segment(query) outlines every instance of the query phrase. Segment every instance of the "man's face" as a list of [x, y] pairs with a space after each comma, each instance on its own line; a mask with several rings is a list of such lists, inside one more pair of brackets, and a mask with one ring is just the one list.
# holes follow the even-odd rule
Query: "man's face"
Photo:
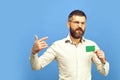
[[83, 16], [73, 16], [71, 21], [68, 22], [68, 26], [70, 29], [70, 34], [73, 38], [78, 39], [82, 37], [85, 31], [86, 23], [86, 18]]

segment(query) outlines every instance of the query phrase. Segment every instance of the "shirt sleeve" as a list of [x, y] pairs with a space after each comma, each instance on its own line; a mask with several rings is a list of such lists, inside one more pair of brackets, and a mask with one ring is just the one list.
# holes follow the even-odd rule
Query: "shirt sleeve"
[[[107, 76], [109, 72], [109, 62], [105, 61], [107, 62], [104, 64], [100, 61], [96, 54], [92, 53], [94, 54], [93, 61], [94, 62], [96, 66], [98, 71], [105, 76]], [[95, 45], [96, 49], [100, 49], [96, 43]]]
[[95, 58], [94, 56], [93, 60], [96, 66], [98, 71], [105, 76], [107, 76], [109, 72], [109, 62], [108, 64], [107, 60], [105, 64], [101, 63], [101, 62], [97, 57], [95, 54]]
[[33, 70], [38, 70], [42, 68], [42, 67], [39, 62], [38, 54], [36, 53], [34, 56], [31, 52], [30, 58], [30, 62]]
[[38, 55], [38, 54], [33, 55], [31, 52], [30, 61], [31, 65], [33, 70], [37, 70], [41, 69], [47, 65], [55, 59], [55, 52], [53, 48], [54, 48], [54, 45], [53, 45], [47, 49], [39, 58]]

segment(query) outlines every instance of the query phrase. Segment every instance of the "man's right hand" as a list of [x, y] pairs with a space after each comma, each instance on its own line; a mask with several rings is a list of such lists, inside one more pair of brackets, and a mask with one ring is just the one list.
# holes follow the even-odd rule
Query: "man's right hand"
[[39, 40], [37, 35], [35, 35], [35, 40], [34, 44], [32, 48], [32, 54], [36, 54], [37, 53], [43, 49], [49, 46], [48, 45], [45, 41], [48, 37], [44, 37], [40, 39]]

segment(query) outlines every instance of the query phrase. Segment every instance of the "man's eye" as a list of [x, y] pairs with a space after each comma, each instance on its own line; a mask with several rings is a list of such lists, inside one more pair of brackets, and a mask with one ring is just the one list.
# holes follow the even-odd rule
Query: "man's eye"
[[85, 24], [85, 22], [80, 23], [83, 24]]

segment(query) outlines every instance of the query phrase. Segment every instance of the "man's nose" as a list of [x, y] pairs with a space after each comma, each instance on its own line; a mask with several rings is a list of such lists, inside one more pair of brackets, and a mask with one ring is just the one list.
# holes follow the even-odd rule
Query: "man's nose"
[[82, 23], [80, 21], [78, 24], [79, 27], [82, 27]]

